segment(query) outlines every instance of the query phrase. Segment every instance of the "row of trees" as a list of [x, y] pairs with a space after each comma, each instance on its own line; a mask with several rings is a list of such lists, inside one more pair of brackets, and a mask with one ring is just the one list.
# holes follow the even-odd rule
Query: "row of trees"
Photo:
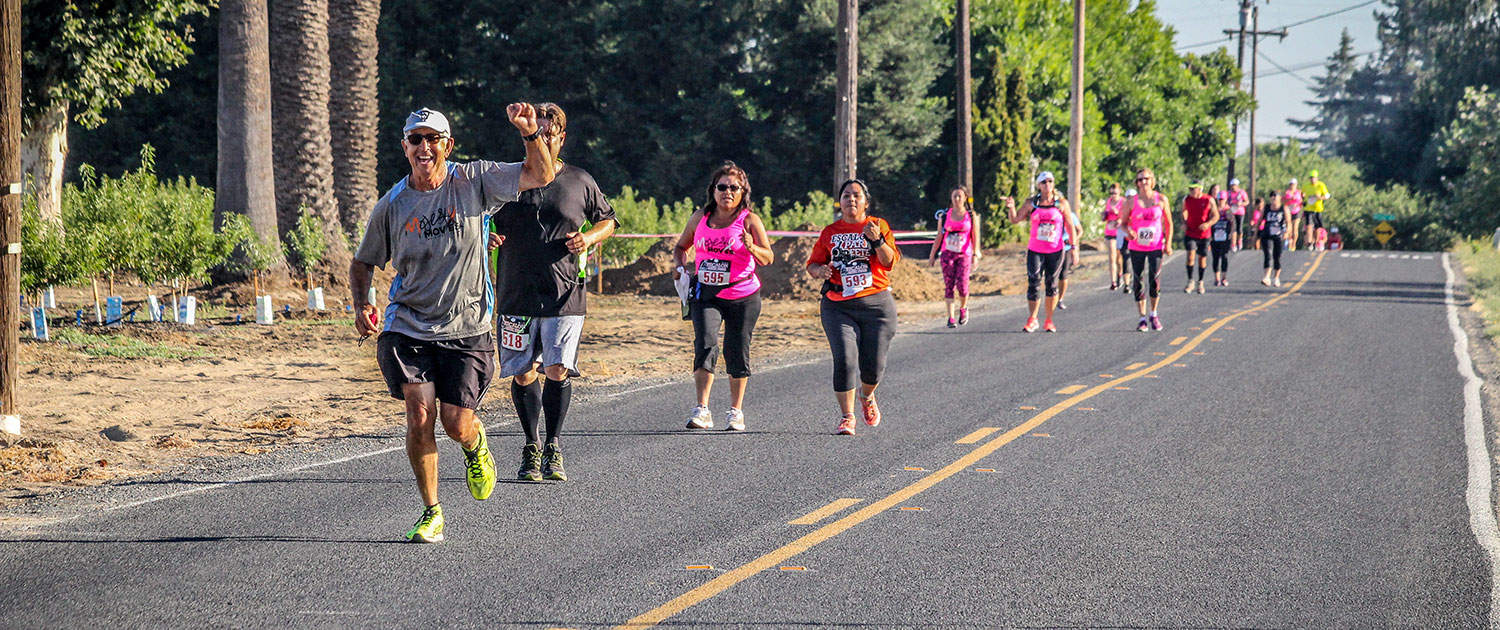
[[1500, 151], [1494, 140], [1500, 132], [1500, 103], [1494, 95], [1500, 88], [1500, 5], [1493, 1], [1445, 0], [1387, 0], [1377, 12], [1379, 51], [1362, 62], [1347, 31], [1317, 82], [1314, 119], [1294, 122], [1313, 136], [1320, 151], [1355, 163], [1369, 182], [1383, 186], [1399, 184], [1431, 198], [1442, 225], [1468, 235], [1486, 233], [1500, 225], [1500, 207], [1493, 203], [1500, 191]]
[[[322, 227], [331, 268], [348, 263], [348, 239], [361, 228], [376, 198], [375, 159], [378, 0], [131, 0], [78, 0], [67, 2], [23, 1], [23, 161], [40, 222], [63, 225], [62, 168], [69, 152], [69, 122], [91, 129], [106, 125], [105, 113], [124, 109], [113, 127], [135, 136], [131, 142], [100, 152], [107, 173], [123, 173], [136, 148], [153, 141], [166, 147], [167, 174], [216, 181], [215, 223], [222, 228], [241, 217], [266, 241], [294, 242], [303, 215], [309, 211]], [[129, 96], [139, 90], [154, 95], [146, 109]], [[273, 247], [273, 267], [282, 265], [281, 247]], [[84, 142], [85, 156], [93, 160], [98, 147]], [[238, 255], [243, 263], [258, 253], [246, 249]]]
[[[319, 152], [317, 120], [289, 127], [275, 121], [277, 145], [292, 151], [275, 162], [299, 194], [311, 194], [329, 181], [329, 159], [336, 169], [355, 157], [376, 160], [380, 182], [393, 183], [407, 168], [395, 142], [405, 113], [425, 105], [447, 112], [459, 137], [456, 158], [518, 159], [522, 150], [503, 114], [504, 104], [518, 100], [559, 102], [569, 113], [570, 139], [563, 158], [587, 167], [610, 192], [628, 185], [645, 196], [668, 199], [702, 196], [704, 176], [723, 159], [734, 159], [750, 172], [758, 194], [790, 202], [827, 187], [832, 159], [836, 6], [831, 0], [756, 0], [700, 2], [681, 0], [605, 0], [557, 5], [516, 0], [475, 0], [457, 4], [387, 3], [379, 17], [378, 149], [334, 148], [331, 158]], [[1222, 50], [1201, 57], [1173, 52], [1173, 33], [1157, 17], [1153, 1], [1097, 0], [1089, 4], [1084, 189], [1091, 198], [1138, 166], [1150, 166], [1174, 184], [1220, 171], [1229, 151], [1230, 120], [1249, 106], [1234, 88], [1239, 74]], [[900, 223], [915, 223], [943, 203], [956, 179], [952, 0], [864, 0], [860, 12], [860, 169], [874, 188], [880, 212]], [[974, 4], [976, 198], [982, 208], [999, 206], [999, 196], [1025, 193], [1036, 170], [1066, 170], [1071, 13], [1064, 0], [976, 0]], [[248, 0], [231, 0], [206, 15], [187, 15], [184, 23], [205, 34], [196, 56], [164, 77], [183, 89], [128, 100], [111, 123], [77, 138], [78, 152], [108, 173], [123, 170], [133, 157], [119, 151], [163, 134], [162, 112], [204, 129], [216, 122], [216, 99], [201, 83], [212, 80], [229, 45], [208, 46], [207, 32], [225, 33], [223, 21]], [[165, 175], [193, 175], [206, 182], [224, 174], [202, 156], [216, 149], [209, 134], [173, 134], [163, 141], [160, 168]], [[299, 40], [272, 45], [272, 67], [281, 53], [320, 59], [317, 42], [329, 42], [330, 77], [350, 66], [334, 55], [334, 36], [305, 31]], [[361, 203], [350, 201], [337, 212], [347, 234], [358, 232]], [[314, 85], [322, 71], [284, 74]], [[272, 0], [272, 22], [279, 4], [317, 4], [320, 0]], [[336, 16], [335, 4], [368, 0], [322, 0]], [[298, 202], [316, 210], [323, 207], [306, 197]]]

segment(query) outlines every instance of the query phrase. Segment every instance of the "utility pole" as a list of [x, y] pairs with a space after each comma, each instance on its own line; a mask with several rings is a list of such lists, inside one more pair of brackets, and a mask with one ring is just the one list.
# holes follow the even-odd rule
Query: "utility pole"
[[[1243, 89], [1245, 45], [1245, 36], [1250, 15], [1254, 0], [1241, 0], [1240, 4], [1239, 25], [1238, 31], [1224, 30], [1225, 33], [1238, 36], [1237, 68], [1241, 73], [1241, 78], [1237, 89]], [[1225, 190], [1229, 187], [1229, 180], [1235, 179], [1239, 120], [1236, 118], [1233, 125], [1231, 150], [1228, 161], [1228, 171], [1225, 183]], [[1253, 147], [1254, 141], [1252, 133], [1251, 143]]]
[[21, 28], [20, 0], [0, 0], [0, 188], [0, 253], [0, 306], [0, 412], [6, 432], [19, 433], [20, 415], [15, 403], [18, 360], [18, 334], [20, 323], [19, 289], [21, 254], [20, 222], [22, 189], [20, 156], [21, 98]]
[[1078, 212], [1080, 207], [1083, 122], [1083, 77], [1085, 22], [1085, 0], [1074, 0], [1074, 26], [1073, 41], [1071, 115], [1068, 174], [1068, 199], [1073, 211]]
[[837, 88], [834, 190], [845, 180], [857, 177], [857, 151], [858, 37], [857, 25], [858, 15], [858, 0], [839, 0], [838, 21], [838, 52], [836, 76]]
[[956, 35], [957, 44], [958, 106], [958, 181], [972, 196], [974, 192], [973, 183], [972, 138], [972, 94], [969, 5], [969, 0], [957, 0]]
[[1252, 29], [1250, 33], [1252, 37], [1251, 88], [1252, 109], [1250, 113], [1249, 140], [1249, 153], [1250, 167], [1249, 180], [1252, 199], [1257, 183], [1256, 161], [1257, 155], [1255, 136], [1255, 123], [1258, 110], [1258, 101], [1256, 101], [1256, 89], [1257, 81], [1256, 76], [1258, 65], [1258, 41], [1262, 35], [1269, 35], [1284, 39], [1287, 33], [1285, 29], [1262, 32], [1258, 30], [1258, 6], [1252, 10]]

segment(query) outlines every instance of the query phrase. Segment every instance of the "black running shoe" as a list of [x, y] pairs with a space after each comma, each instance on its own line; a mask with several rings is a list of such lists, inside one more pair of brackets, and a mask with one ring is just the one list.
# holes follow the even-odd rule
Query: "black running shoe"
[[541, 461], [541, 472], [543, 477], [548, 480], [557, 481], [566, 481], [567, 479], [563, 464], [563, 458], [556, 444], [548, 444], [543, 451]]
[[544, 478], [541, 470], [542, 464], [542, 453], [540, 448], [535, 444], [528, 443], [523, 449], [522, 458], [522, 463], [518, 473], [518, 479], [525, 481], [540, 481]]

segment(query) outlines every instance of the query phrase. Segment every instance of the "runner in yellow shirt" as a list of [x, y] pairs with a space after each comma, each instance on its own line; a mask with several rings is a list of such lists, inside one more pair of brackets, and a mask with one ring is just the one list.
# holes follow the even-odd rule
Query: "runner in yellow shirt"
[[1316, 169], [1309, 172], [1309, 183], [1306, 189], [1308, 204], [1305, 209], [1305, 218], [1303, 222], [1306, 242], [1310, 248], [1316, 248], [1316, 242], [1315, 238], [1316, 230], [1323, 228], [1322, 213], [1324, 209], [1324, 201], [1330, 198], [1329, 190], [1325, 183], [1319, 179], [1319, 174]]

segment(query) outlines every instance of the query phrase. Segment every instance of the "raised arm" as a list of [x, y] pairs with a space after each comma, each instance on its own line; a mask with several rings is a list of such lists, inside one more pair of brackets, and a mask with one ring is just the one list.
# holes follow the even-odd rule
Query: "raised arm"
[[526, 154], [520, 179], [519, 190], [523, 191], [546, 186], [554, 180], [556, 173], [556, 162], [544, 140], [538, 132], [537, 116], [534, 106], [528, 103], [512, 103], [507, 108], [507, 115], [510, 121], [522, 135]]

